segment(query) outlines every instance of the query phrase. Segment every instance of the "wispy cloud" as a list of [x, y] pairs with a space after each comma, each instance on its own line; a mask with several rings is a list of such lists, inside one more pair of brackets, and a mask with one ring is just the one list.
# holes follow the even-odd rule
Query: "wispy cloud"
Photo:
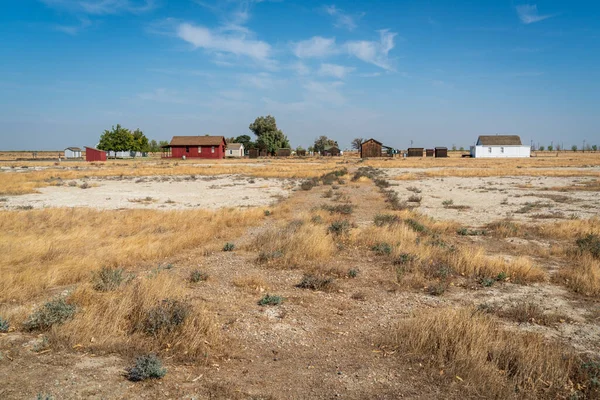
[[531, 5], [527, 4], [525, 5], [520, 5], [516, 7], [517, 14], [522, 23], [529, 24], [541, 21], [550, 18], [554, 16], [549, 14], [543, 15], [539, 14], [537, 7], [537, 5]]
[[100, 15], [126, 13], [131, 13], [138, 14], [150, 11], [156, 8], [156, 0], [39, 0], [50, 7], [63, 9], [75, 13], [80, 13], [92, 15]]
[[269, 90], [281, 88], [287, 82], [283, 79], [278, 78], [269, 73], [263, 72], [262, 73], [250, 74], [241, 74], [239, 77], [240, 84], [243, 86], [250, 87], [263, 90]]
[[318, 72], [321, 76], [333, 77], [339, 79], [344, 79], [347, 75], [355, 70], [356, 68], [343, 66], [341, 65], [324, 63], [323, 65], [322, 63]]
[[177, 27], [176, 32], [177, 36], [197, 48], [202, 48], [209, 51], [224, 52], [240, 56], [247, 56], [256, 60], [267, 60], [271, 52], [271, 47], [268, 43], [259, 40], [249, 39], [246, 34], [235, 32], [228, 33], [217, 30], [212, 30], [202, 26], [197, 26], [187, 23], [182, 23]]
[[55, 25], [54, 28], [55, 30], [74, 36], [78, 34], [83, 30], [87, 28], [93, 24], [88, 18], [79, 18], [79, 24], [71, 25]]
[[189, 104], [190, 101], [177, 92], [168, 89], [162, 88], [158, 88], [153, 91], [149, 92], [141, 93], [137, 95], [138, 98], [143, 100], [163, 103], [182, 104]]
[[[355, 17], [345, 13], [334, 5], [323, 6], [323, 11], [335, 19], [334, 26], [340, 28], [345, 28], [350, 31], [354, 30], [357, 26], [355, 21]], [[357, 17], [358, 18], [362, 17], [363, 13]]]
[[343, 86], [343, 82], [335, 82], [327, 83], [314, 81], [310, 81], [304, 84], [305, 94], [307, 101], [336, 105], [342, 105], [346, 103], [346, 99], [339, 89]]
[[311, 71], [311, 70], [307, 65], [302, 62], [299, 62], [292, 64], [287, 68], [293, 70], [298, 75], [302, 76], [309, 75]]
[[345, 44], [345, 47], [348, 53], [363, 61], [387, 70], [393, 70], [393, 67], [388, 57], [389, 53], [395, 46], [394, 39], [397, 34], [389, 31], [390, 30], [380, 30], [380, 41], [350, 41]]
[[331, 56], [337, 52], [335, 38], [327, 38], [316, 36], [307, 40], [298, 42], [293, 44], [293, 53], [299, 58], [321, 58]]

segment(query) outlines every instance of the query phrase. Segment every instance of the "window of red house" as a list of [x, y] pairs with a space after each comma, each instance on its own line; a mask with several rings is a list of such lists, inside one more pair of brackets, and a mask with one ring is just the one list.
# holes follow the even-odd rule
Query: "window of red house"
[[212, 146], [211, 149], [211, 153], [214, 153], [215, 151], [215, 146]]

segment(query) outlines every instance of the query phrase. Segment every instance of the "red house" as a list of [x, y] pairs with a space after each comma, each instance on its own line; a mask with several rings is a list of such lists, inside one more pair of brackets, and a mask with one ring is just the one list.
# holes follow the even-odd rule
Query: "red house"
[[107, 155], [105, 151], [99, 150], [95, 148], [87, 147], [88, 146], [85, 147], [86, 153], [86, 161], [90, 162], [97, 161], [106, 161], [107, 159]]
[[162, 158], [181, 158], [184, 156], [187, 158], [221, 159], [225, 158], [225, 152], [226, 142], [224, 136], [174, 136], [169, 145], [162, 147]]

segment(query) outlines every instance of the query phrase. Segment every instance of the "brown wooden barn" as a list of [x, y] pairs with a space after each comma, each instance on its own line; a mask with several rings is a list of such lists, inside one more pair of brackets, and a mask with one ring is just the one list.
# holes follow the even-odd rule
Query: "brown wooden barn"
[[266, 149], [261, 149], [259, 154], [261, 158], [262, 157], [267, 157], [268, 154]]
[[324, 146], [323, 155], [326, 156], [340, 156], [340, 150], [337, 146], [331, 145], [326, 145], [328, 146]]
[[277, 158], [278, 157], [287, 157], [291, 156], [291, 149], [289, 148], [281, 148], [276, 151]]
[[253, 148], [248, 150], [249, 158], [258, 158], [259, 154], [259, 150], [255, 148]]
[[302, 149], [303, 150], [298, 150], [296, 151], [296, 155], [299, 156], [303, 157], [306, 156], [306, 150]]
[[423, 157], [424, 153], [424, 148], [408, 148], [407, 152], [407, 156], [410, 157]]
[[447, 147], [436, 147], [435, 150], [435, 157], [438, 158], [444, 158], [448, 157], [448, 151]]
[[425, 151], [426, 157], [434, 157], [434, 149], [426, 149]]
[[382, 143], [372, 138], [371, 138], [361, 143], [360, 154], [360, 158], [378, 157], [382, 157]]

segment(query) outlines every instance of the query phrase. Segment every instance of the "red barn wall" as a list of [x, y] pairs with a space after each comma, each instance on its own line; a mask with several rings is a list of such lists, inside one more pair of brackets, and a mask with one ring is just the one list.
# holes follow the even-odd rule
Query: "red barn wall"
[[86, 161], [90, 162], [97, 161], [106, 161], [107, 159], [107, 155], [105, 151], [98, 150], [89, 148], [86, 148]]
[[[174, 158], [180, 158], [185, 155], [187, 159], [188, 158], [220, 159], [225, 158], [225, 149], [224, 145], [214, 146], [214, 154], [211, 150], [213, 146], [176, 146], [171, 148], [171, 156]], [[201, 152], [198, 151], [199, 147], [201, 147]]]

